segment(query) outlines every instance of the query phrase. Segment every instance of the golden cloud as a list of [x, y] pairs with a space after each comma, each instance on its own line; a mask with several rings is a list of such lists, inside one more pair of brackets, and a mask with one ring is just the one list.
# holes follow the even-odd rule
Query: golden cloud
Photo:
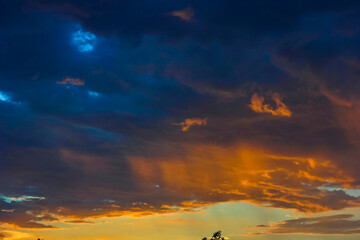
[[[88, 223], [92, 219], [103, 217], [129, 216], [138, 217], [179, 212], [200, 212], [204, 207], [221, 202], [242, 201], [278, 208], [295, 209], [302, 212], [318, 212], [359, 206], [359, 198], [347, 195], [344, 191], [330, 191], [322, 187], [331, 184], [350, 188], [356, 181], [339, 169], [337, 165], [317, 156], [312, 157], [292, 154], [281, 154], [253, 144], [240, 143], [229, 147], [208, 144], [196, 145], [184, 145], [178, 146], [183, 154], [169, 153], [162, 157], [147, 157], [131, 156], [127, 158], [132, 170], [131, 174], [136, 183], [133, 187], [134, 192], [113, 191], [99, 187], [92, 187], [83, 191], [76, 191], [76, 198], [80, 199], [91, 197], [95, 192], [105, 196], [111, 193], [115, 200], [104, 201], [102, 205], [81, 202], [63, 207], [52, 207], [48, 205], [35, 205], [39, 208], [36, 212], [27, 208], [13, 212], [4, 212], [0, 223], [7, 223], [17, 228], [29, 229], [54, 228], [46, 223], [64, 222], [72, 224]], [[84, 155], [75, 155], [71, 152], [62, 152], [70, 155], [76, 164], [85, 162], [85, 170], [93, 172], [93, 168], [86, 165], [100, 159], [82, 159]], [[76, 162], [76, 157], [81, 159]]]
[[269, 105], [268, 104], [264, 104], [264, 97], [260, 96], [256, 93], [254, 93], [251, 99], [251, 104], [248, 106], [254, 111], [260, 113], [269, 113], [275, 116], [282, 116], [289, 117], [293, 114], [292, 113], [288, 108], [281, 100], [280, 95], [277, 93], [273, 93], [271, 96], [272, 100], [276, 102], [276, 108], [274, 109]]
[[184, 132], [188, 131], [190, 127], [194, 126], [198, 126], [207, 125], [207, 118], [202, 119], [200, 118], [187, 118], [189, 119], [185, 119], [184, 122], [182, 122], [176, 125], [180, 125], [182, 127], [182, 131]]
[[169, 156], [162, 158], [129, 157], [128, 159], [133, 171], [141, 186], [146, 187], [152, 185], [159, 184], [164, 191], [174, 192], [187, 199], [175, 205], [192, 208], [228, 201], [245, 201], [274, 207], [295, 209], [304, 212], [318, 212], [354, 206], [359, 206], [359, 199], [348, 195], [342, 191], [328, 191], [319, 187], [331, 183], [344, 186], [350, 186], [354, 180], [348, 176], [335, 165], [328, 161], [317, 158], [312, 158], [301, 156], [287, 156], [276, 154], [259, 147], [240, 145], [228, 148], [212, 145], [186, 146], [183, 156]]

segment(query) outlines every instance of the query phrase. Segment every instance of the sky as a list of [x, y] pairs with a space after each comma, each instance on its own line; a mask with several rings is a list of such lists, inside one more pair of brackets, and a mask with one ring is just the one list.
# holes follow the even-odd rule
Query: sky
[[360, 0], [316, 0], [254, 0], [250, 1], [220, 0], [0, 0], [0, 240], [112, 240], [124, 238], [132, 240], [179, 239], [199, 240], [219, 230], [232, 240], [357, 240], [360, 236]]

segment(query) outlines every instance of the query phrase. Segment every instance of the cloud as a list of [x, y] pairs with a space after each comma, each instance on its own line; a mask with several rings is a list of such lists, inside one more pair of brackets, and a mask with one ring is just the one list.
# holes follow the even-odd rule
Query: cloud
[[58, 218], [54, 217], [54, 214], [52, 214], [47, 211], [34, 210], [38, 208], [33, 205], [32, 204], [33, 208], [28, 208], [24, 212], [24, 207], [20, 206], [16, 207], [15, 211], [11, 212], [2, 212], [1, 215], [0, 224], [7, 224], [16, 228], [21, 229], [53, 229], [58, 228], [47, 223], [53, 221], [58, 221]]
[[0, 91], [0, 101], [7, 102], [11, 102], [11, 101], [8, 95]]
[[339, 235], [360, 234], [360, 220], [353, 220], [354, 215], [350, 214], [338, 214], [336, 215], [316, 217], [300, 218], [282, 221], [277, 223], [271, 223], [270, 226], [265, 226], [261, 225], [262, 228], [269, 228], [257, 234], [307, 234], [312, 235], [316, 234], [323, 235]]
[[[347, 195], [344, 191], [328, 191], [316, 188], [330, 182], [348, 186], [353, 180], [338, 171], [338, 167], [324, 160], [293, 156], [279, 155], [265, 151], [260, 148], [252, 147], [241, 144], [237, 147], [225, 148], [211, 145], [189, 146], [182, 150], [182, 156], [169, 156], [162, 158], [147, 159], [142, 157], [128, 157], [133, 171], [138, 177], [140, 186], [159, 184], [164, 191], [174, 191], [184, 197], [184, 201], [179, 205], [183, 206], [196, 207], [228, 201], [245, 201], [285, 209], [291, 208], [303, 212], [319, 212], [331, 210], [337, 210], [352, 206], [359, 206], [359, 198]], [[190, 202], [185, 198], [190, 197], [194, 198]]]
[[207, 124], [207, 118], [202, 118], [204, 119], [198, 118], [188, 118], [184, 120], [184, 122], [179, 123], [176, 125], [180, 125], [182, 127], [182, 131], [184, 132], [188, 131], [190, 127], [195, 126], [206, 126]]
[[84, 81], [78, 78], [65, 77], [63, 80], [55, 82], [58, 84], [67, 85], [74, 85], [81, 86], [85, 84]]
[[185, 21], [190, 21], [192, 20], [194, 15], [194, 11], [192, 7], [190, 6], [187, 7], [181, 10], [177, 11], [173, 11], [170, 13], [173, 17], [174, 16], [178, 17]]
[[97, 98], [101, 96], [100, 94], [94, 91], [90, 91], [89, 89], [88, 93], [90, 97]]
[[266, 225], [258, 225], [255, 227], [260, 228], [264, 228], [269, 226]]
[[69, 221], [64, 221], [65, 223], [76, 224], [95, 224], [94, 222], [83, 220], [67, 220]]
[[[132, 216], [144, 216], [180, 212], [198, 212], [201, 208], [221, 202], [236, 201], [245, 201], [277, 208], [294, 209], [304, 212], [318, 212], [332, 210], [337, 210], [347, 207], [355, 207], [359, 205], [359, 198], [348, 195], [342, 190], [329, 191], [317, 187], [332, 183], [345, 186], [351, 186], [354, 180], [346, 175], [333, 164], [324, 160], [298, 156], [280, 155], [273, 152], [264, 150], [264, 148], [241, 144], [235, 147], [222, 147], [213, 145], [177, 146], [173, 153], [169, 147], [164, 148], [172, 152], [163, 157], [156, 157], [147, 158], [128, 155], [128, 159], [131, 169], [118, 168], [117, 172], [124, 171], [109, 182], [103, 182], [108, 173], [114, 171], [114, 166], [100, 171], [95, 171], [87, 166], [88, 162], [95, 165], [111, 164], [110, 159], [100, 158], [89, 153], [78, 154], [73, 151], [64, 151], [62, 156], [71, 167], [73, 177], [69, 178], [67, 173], [60, 179], [62, 183], [55, 191], [51, 191], [55, 178], [49, 176], [46, 183], [42, 183], [42, 188], [48, 189], [46, 199], [40, 201], [4, 202], [0, 209], [16, 209], [1, 213], [0, 222], [10, 224], [19, 228], [28, 229], [54, 228], [53, 223], [65, 221], [74, 224], [101, 217]], [[122, 179], [130, 179], [131, 186], [123, 186], [115, 183], [125, 181]], [[78, 176], [83, 175], [90, 176], [85, 184]], [[58, 199], [68, 204], [58, 205]], [[40, 185], [34, 183], [31, 178], [29, 184]], [[177, 155], [177, 150], [184, 154]], [[81, 167], [84, 161], [86, 168]]]
[[14, 197], [2, 196], [0, 195], [2, 200], [8, 203], [16, 202], [29, 201], [38, 200], [42, 200], [46, 199], [44, 197], [32, 196], [26, 196]]
[[[26, 1], [6, 1], [0, 9], [1, 46], [0, 54], [0, 141], [2, 148], [0, 164], [0, 188], [3, 195], [14, 199], [0, 202], [0, 221], [19, 228], [33, 229], [50, 228], [58, 222], [77, 222], [100, 217], [137, 216], [193, 211], [221, 202], [239, 201], [306, 212], [318, 212], [359, 206], [359, 198], [350, 191], [359, 188], [360, 122], [358, 67], [359, 51], [359, 1], [306, 1], [298, 4], [288, 1], [166, 1], [30, 0]], [[260, 117], [249, 110], [247, 96], [256, 91], [266, 92], [276, 88], [282, 96], [291, 96], [291, 100], [284, 101], [278, 94], [251, 96], [252, 111], [275, 115], [280, 118]], [[207, 116], [211, 121], [208, 126], [188, 134], [177, 134], [172, 123], [184, 120], [176, 126], [186, 131], [193, 127], [206, 125], [207, 120], [187, 116]], [[66, 89], [53, 84], [58, 83], [66, 86], [86, 84], [87, 88]], [[20, 201], [22, 196], [44, 196], [42, 200]], [[15, 109], [7, 102], [13, 98], [23, 104]]]
[[275, 116], [280, 116], [289, 117], [293, 114], [292, 113], [288, 108], [281, 100], [280, 96], [278, 93], [274, 93], [270, 96], [276, 104], [276, 108], [275, 109], [270, 106], [271, 105], [265, 104], [264, 103], [264, 97], [260, 96], [256, 93], [254, 93], [251, 99], [251, 103], [249, 106], [254, 112], [263, 113], [269, 113]]
[[[141, 1], [137, 0], [130, 2], [102, 2], [91, 0], [86, 4], [80, 2], [68, 0], [64, 1], [56, 0], [41, 1], [37, 0], [28, 0], [23, 8], [33, 10], [52, 11], [81, 23], [83, 27], [97, 34], [116, 36], [120, 38], [127, 38], [132, 39], [146, 35], [159, 35], [170, 38], [177, 39], [184, 37], [189, 37], [202, 41], [210, 41], [214, 39], [226, 42], [245, 36], [253, 40], [257, 36], [279, 35], [293, 31], [301, 26], [302, 17], [310, 13], [320, 13], [327, 12], [339, 14], [349, 9], [353, 9], [359, 4], [355, 1], [338, 2], [333, 0], [329, 1], [309, 2], [301, 4], [292, 4], [284, 0], [274, 2], [269, 0], [265, 1], [255, 1], [244, 3], [236, 2], [214, 2], [210, 4], [206, 1], [194, 1], [154, 2], [149, 0]], [[189, 3], [197, 16], [197, 24], [187, 24], [187, 21], [180, 21], [167, 13], [175, 11], [183, 19], [188, 19], [191, 15], [188, 9]], [[272, 16], [279, 16], [283, 14], [281, 18], [275, 18]]]
[[80, 52], [89, 52], [94, 50], [94, 46], [96, 45], [96, 36], [93, 34], [89, 32], [84, 31], [81, 29], [79, 30], [73, 34], [73, 42], [77, 47]]
[[337, 105], [341, 106], [350, 107], [352, 106], [352, 103], [349, 101], [338, 96], [330, 91], [326, 88], [322, 86], [320, 88], [320, 92], [325, 96], [332, 102]]
[[18, 102], [13, 101], [12, 97], [7, 93], [0, 91], [0, 102], [8, 103], [16, 105], [20, 105], [22, 103]]

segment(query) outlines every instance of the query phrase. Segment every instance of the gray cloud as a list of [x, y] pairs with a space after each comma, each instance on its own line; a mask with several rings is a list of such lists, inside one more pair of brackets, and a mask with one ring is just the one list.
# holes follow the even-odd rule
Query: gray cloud
[[341, 235], [356, 234], [360, 233], [360, 220], [352, 219], [355, 216], [351, 214], [339, 214], [337, 215], [325, 216], [319, 217], [301, 218], [283, 221], [266, 226], [262, 225], [256, 227], [269, 228], [261, 233], [263, 234], [267, 233], [270, 234], [310, 234], [333, 235]]

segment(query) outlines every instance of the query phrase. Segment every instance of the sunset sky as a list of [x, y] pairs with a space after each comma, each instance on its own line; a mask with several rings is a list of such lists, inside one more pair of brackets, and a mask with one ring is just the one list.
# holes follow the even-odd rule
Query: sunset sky
[[342, 0], [126, 0], [0, 0], [0, 240], [117, 240], [200, 240], [218, 230], [232, 240], [360, 240], [360, 0]]

